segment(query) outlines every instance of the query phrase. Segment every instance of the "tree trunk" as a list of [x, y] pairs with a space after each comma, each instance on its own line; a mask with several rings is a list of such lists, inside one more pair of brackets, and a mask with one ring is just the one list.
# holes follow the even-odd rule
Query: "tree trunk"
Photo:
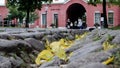
[[29, 28], [29, 9], [27, 9], [27, 14], [25, 27], [28, 28]]
[[103, 0], [103, 13], [104, 21], [104, 25], [103, 23], [104, 28], [108, 28], [107, 18], [106, 11], [106, 0]]

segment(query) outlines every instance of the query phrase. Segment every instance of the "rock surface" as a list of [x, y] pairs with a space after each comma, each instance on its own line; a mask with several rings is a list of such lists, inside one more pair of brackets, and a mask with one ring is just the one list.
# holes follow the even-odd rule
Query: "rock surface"
[[12, 68], [12, 67], [11, 63], [9, 59], [2, 56], [0, 56], [0, 68]]
[[100, 63], [90, 63], [81, 67], [78, 68], [110, 68], [108, 66]]
[[[103, 65], [102, 62], [104, 61], [113, 54], [117, 52], [115, 51], [118, 51], [120, 43], [120, 31], [116, 30], [101, 29], [97, 29], [93, 30], [86, 35], [83, 39], [77, 40], [74, 39], [76, 34], [80, 35], [86, 32], [88, 32], [88, 30], [66, 30], [62, 30], [58, 29], [56, 30], [52, 29], [54, 30], [31, 30], [27, 32], [15, 32], [1, 33], [0, 36], [0, 68], [109, 68], [109, 65]], [[47, 39], [50, 42], [56, 41], [62, 39], [60, 38], [65, 38], [69, 40], [75, 40], [75, 41], [71, 47], [65, 50], [67, 54], [68, 55], [72, 52], [71, 56], [69, 56], [67, 61], [64, 61], [60, 59], [55, 57], [52, 61], [44, 63], [39, 66], [38, 67], [35, 63], [35, 58], [37, 57], [38, 53], [45, 49], [45, 43]], [[109, 36], [112, 36], [112, 40], [111, 38], [110, 42], [117, 45], [117, 48], [109, 49], [111, 50], [105, 51], [103, 49], [103, 42], [107, 40]]]
[[26, 42], [30, 44], [32, 48], [36, 50], [41, 51], [45, 49], [45, 46], [42, 41], [39, 41], [33, 38], [29, 38], [25, 39]]

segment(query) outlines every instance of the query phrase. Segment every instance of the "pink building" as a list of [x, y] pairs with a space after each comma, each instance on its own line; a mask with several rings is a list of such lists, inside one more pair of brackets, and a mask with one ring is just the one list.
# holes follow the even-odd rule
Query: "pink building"
[[[53, 3], [49, 5], [44, 4], [41, 9], [42, 10], [38, 11], [39, 17], [39, 19], [34, 22], [36, 23], [32, 24], [32, 27], [42, 27], [40, 28], [50, 27], [50, 26], [52, 23], [55, 24], [56, 27], [65, 27], [66, 25], [67, 19], [70, 19], [73, 23], [79, 19], [77, 18], [81, 18], [83, 22], [85, 22], [86, 23], [88, 27], [93, 27], [95, 23], [99, 23], [100, 25], [101, 20], [102, 6], [103, 5], [99, 4], [96, 6], [88, 5], [85, 1], [87, 0], [53, 0]], [[115, 5], [110, 5], [112, 6], [107, 6], [107, 13], [108, 25], [112, 26], [116, 26], [120, 25], [120, 7]], [[0, 16], [0, 21], [4, 21], [2, 20], [7, 17], [8, 13], [8, 9], [6, 8], [4, 3], [1, 3], [3, 1], [0, 0], [0, 3], [0, 4], [4, 4], [2, 5], [0, 5]], [[4, 1], [6, 0], [2, 0]]]
[[5, 5], [5, 0], [0, 0], [0, 25], [3, 24], [1, 22], [3, 22], [4, 18], [6, 18], [8, 14], [8, 10]]
[[[73, 22], [77, 21], [79, 17], [80, 18], [81, 18], [83, 22], [85, 22], [86, 23], [88, 27], [93, 27], [95, 23], [99, 23], [100, 25], [101, 20], [102, 6], [103, 5], [99, 4], [96, 6], [89, 5], [84, 1], [86, 0], [53, 0], [53, 3], [49, 5], [44, 4], [41, 10], [40, 12], [39, 10], [39, 18], [37, 22], [34, 24], [38, 24], [34, 26], [36, 26], [40, 25], [38, 26], [42, 28], [46, 27], [49, 27], [53, 22], [56, 26], [57, 27], [65, 27], [66, 25], [67, 19], [69, 19]], [[111, 5], [112, 6], [107, 6], [107, 13], [108, 25], [111, 26], [115, 26], [120, 25], [120, 8], [119, 6]]]

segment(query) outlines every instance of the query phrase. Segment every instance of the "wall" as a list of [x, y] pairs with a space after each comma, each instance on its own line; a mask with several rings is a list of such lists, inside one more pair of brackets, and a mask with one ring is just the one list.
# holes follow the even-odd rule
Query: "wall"
[[[86, 16], [87, 14], [86, 20], [86, 24], [87, 22], [88, 27], [92, 27], [94, 24], [94, 15], [95, 11], [100, 11], [101, 14], [102, 12], [102, 6], [103, 5], [99, 4], [96, 6], [89, 5], [84, 2], [85, 1], [79, 0], [73, 0], [69, 1], [66, 3], [53, 4], [49, 5], [49, 7], [47, 13], [47, 23], [49, 24], [47, 24], [49, 27], [52, 22], [53, 24], [53, 14], [58, 14], [58, 19], [59, 17], [58, 22], [58, 26], [61, 27], [65, 27], [66, 21], [66, 12], [69, 6], [74, 3], [78, 3], [82, 5], [83, 5], [86, 10]], [[111, 5], [109, 8], [107, 5], [107, 14], [109, 10], [110, 11], [113, 11], [114, 13], [114, 24], [113, 25], [115, 26], [120, 25], [120, 7], [119, 6]], [[34, 28], [36, 26], [43, 27], [45, 26], [41, 25], [41, 16], [44, 12], [45, 14], [45, 9], [46, 5], [43, 5], [41, 11], [38, 11], [39, 15], [40, 16], [38, 20], [35, 21]], [[0, 6], [0, 14], [2, 17], [2, 19], [6, 18], [8, 14], [8, 10], [5, 6], [1, 5], [3, 6]], [[60, 0], [61, 2], [64, 0]]]
[[2, 19], [6, 18], [8, 14], [8, 9], [4, 6], [0, 6], [0, 14], [2, 17]]
[[[58, 19], [59, 17], [58, 22], [59, 23], [58, 26], [61, 27], [65, 27], [66, 21], [66, 12], [69, 6], [74, 3], [78, 3], [82, 5], [83, 5], [86, 10], [86, 16], [87, 14], [86, 21], [88, 27], [93, 27], [94, 23], [94, 15], [95, 11], [100, 11], [98, 12], [102, 13], [102, 6], [103, 5], [99, 4], [96, 6], [89, 5], [83, 1], [81, 0], [72, 0], [66, 3], [60, 4], [53, 4], [49, 5], [49, 7], [47, 13], [47, 22], [49, 27], [50, 25], [53, 21], [53, 14], [56, 13], [58, 14]], [[120, 17], [119, 19], [120, 14], [119, 10], [120, 12], [120, 8], [117, 6], [111, 5], [111, 7], [108, 7], [107, 5], [107, 12], [112, 10], [113, 12], [114, 10], [114, 26], [120, 25], [119, 21], [120, 23]], [[43, 27], [41, 24], [41, 16], [44, 12], [45, 14], [45, 6], [47, 5], [43, 5], [43, 9], [42, 7], [41, 11], [39, 11], [39, 17], [40, 15], [39, 22], [36, 22], [40, 24], [38, 25], [41, 27]]]

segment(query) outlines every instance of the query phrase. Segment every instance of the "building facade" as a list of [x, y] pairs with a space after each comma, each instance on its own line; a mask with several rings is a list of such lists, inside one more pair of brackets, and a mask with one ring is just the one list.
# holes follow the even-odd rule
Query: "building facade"
[[0, 25], [4, 24], [2, 23], [7, 16], [8, 14], [8, 10], [5, 4], [6, 1], [4, 0], [0, 0]]
[[[102, 6], [103, 5], [99, 4], [96, 6], [90, 5], [86, 3], [86, 0], [53, 0], [53, 3], [49, 5], [48, 4], [44, 4], [42, 7], [42, 8], [39, 12], [39, 18], [37, 22], [35, 22], [34, 26], [38, 26], [42, 28], [49, 27], [50, 27], [50, 26], [52, 23], [55, 24], [56, 27], [65, 27], [66, 25], [67, 20], [70, 19], [73, 23], [79, 19], [77, 18], [81, 18], [83, 22], [85, 22], [86, 23], [88, 27], [93, 27], [95, 23], [101, 24], [102, 16], [101, 18], [101, 13], [103, 13]], [[107, 13], [108, 25], [111, 26], [116, 26], [120, 25], [120, 7], [115, 5], [110, 5], [112, 6], [107, 6]]]
[[[82, 20], [82, 22], [86, 23], [88, 27], [93, 27], [95, 23], [101, 24], [102, 16], [101, 18], [101, 13], [103, 13], [102, 6], [103, 5], [99, 4], [96, 6], [90, 5], [86, 3], [86, 0], [53, 0], [53, 3], [48, 5], [49, 4], [43, 4], [41, 10], [38, 10], [39, 19], [37, 19], [34, 23], [34, 24], [29, 25], [33, 27], [38, 27], [43, 28], [50, 27], [53, 23], [55, 26], [56, 27], [66, 27], [67, 20], [70, 19], [70, 21], [74, 24], [75, 21], [78, 21], [78, 18], [81, 18]], [[107, 6], [107, 13], [108, 25], [111, 26], [116, 26], [120, 25], [120, 7], [115, 5], [110, 5], [112, 6]], [[8, 10], [5, 5], [5, 0], [0, 0], [0, 22], [4, 20], [4, 18], [6, 18], [9, 13], [8, 14]]]

